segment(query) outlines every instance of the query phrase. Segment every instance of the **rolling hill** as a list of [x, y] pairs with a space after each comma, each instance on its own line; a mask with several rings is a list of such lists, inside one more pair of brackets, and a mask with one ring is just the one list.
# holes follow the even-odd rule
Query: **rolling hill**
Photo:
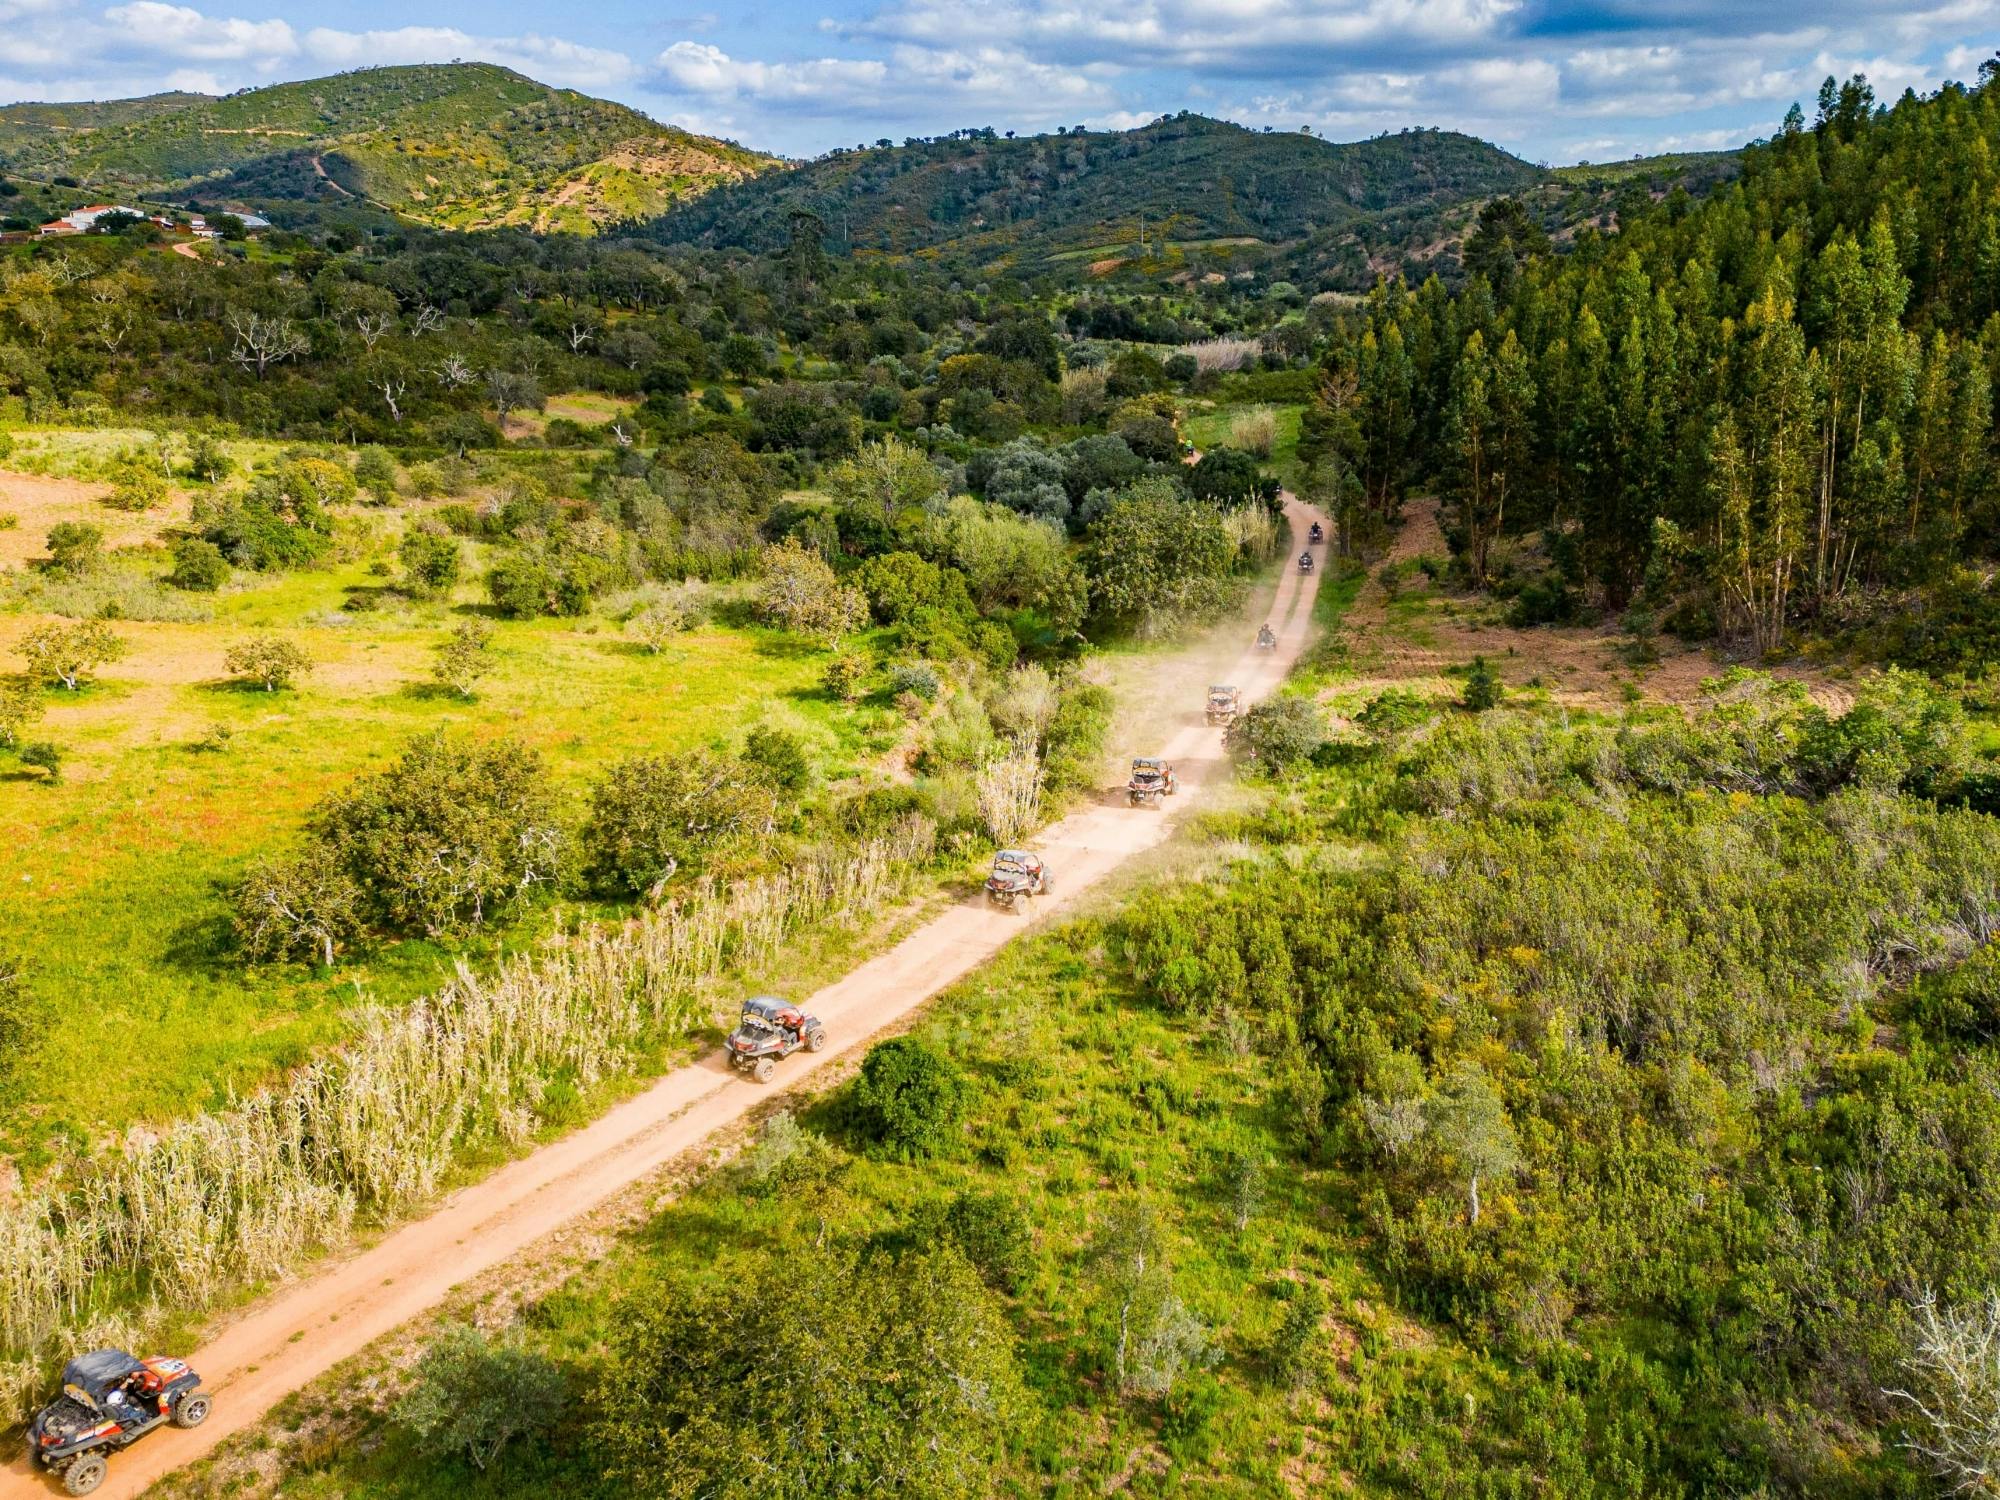
[[1443, 131], [1413, 131], [1340, 146], [1305, 134], [1263, 133], [1200, 116], [1182, 115], [1126, 132], [1078, 132], [1014, 139], [978, 131], [896, 147], [835, 153], [798, 168], [736, 183], [669, 212], [655, 231], [674, 241], [766, 249], [784, 240], [792, 213], [807, 210], [825, 222], [829, 249], [950, 257], [1021, 266], [1124, 252], [1139, 245], [1279, 245], [1390, 213], [1432, 208], [1523, 190], [1543, 180], [1543, 171], [1475, 138]]
[[656, 216], [675, 204], [776, 165], [771, 156], [660, 124], [627, 107], [544, 85], [504, 68], [475, 62], [371, 69], [213, 98], [185, 93], [76, 105], [22, 104], [0, 109], [0, 169], [20, 178], [66, 176], [98, 193], [173, 196], [194, 200], [357, 199], [438, 227], [468, 229], [505, 225], [589, 233], [609, 223]]

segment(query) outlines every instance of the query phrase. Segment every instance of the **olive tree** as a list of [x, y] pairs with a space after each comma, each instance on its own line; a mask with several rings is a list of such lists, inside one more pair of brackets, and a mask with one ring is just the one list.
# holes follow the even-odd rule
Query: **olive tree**
[[784, 629], [833, 643], [858, 630], [868, 617], [868, 604], [861, 592], [842, 584], [824, 559], [791, 537], [763, 549], [764, 576], [759, 598], [760, 611], [767, 620]]
[[225, 667], [231, 675], [258, 683], [266, 693], [290, 688], [298, 678], [310, 672], [315, 665], [304, 649], [295, 643], [275, 635], [260, 635], [230, 647], [225, 656]]
[[32, 675], [45, 681], [53, 681], [74, 692], [91, 672], [126, 655], [127, 645], [105, 620], [87, 620], [71, 622], [52, 622], [26, 634], [18, 648]]
[[491, 628], [477, 621], [468, 621], [458, 626], [435, 647], [436, 656], [431, 673], [433, 684], [458, 698], [472, 699], [477, 681], [492, 670], [494, 663], [489, 650], [493, 632]]
[[457, 1324], [446, 1327], [427, 1347], [414, 1368], [412, 1386], [394, 1408], [395, 1420], [410, 1433], [419, 1451], [440, 1455], [462, 1454], [484, 1471], [512, 1439], [552, 1430], [569, 1406], [568, 1384], [561, 1369], [544, 1356], [516, 1342], [493, 1341], [475, 1327]]
[[805, 1255], [764, 1255], [717, 1284], [649, 1284], [621, 1304], [593, 1436], [611, 1481], [645, 1500], [767, 1500], [778, 1495], [850, 1500], [887, 1495], [969, 1500], [991, 1493], [992, 1477], [1025, 1406], [1011, 1333], [993, 1293], [955, 1245], [946, 1241], [893, 1256], [836, 1248]]
[[1990, 1494], [2000, 1487], [2000, 1292], [1989, 1292], [1983, 1299], [1955, 1309], [1941, 1309], [1933, 1295], [1926, 1294], [1916, 1302], [1913, 1347], [1904, 1364], [1910, 1386], [1886, 1392], [1909, 1409], [1913, 1417], [1904, 1445], [1922, 1460], [1953, 1494]]
[[245, 952], [256, 960], [280, 960], [296, 956], [312, 957], [325, 966], [333, 966], [337, 951], [361, 934], [363, 892], [334, 847], [324, 842], [313, 842], [293, 858], [260, 860], [238, 886], [234, 903], [234, 927]]
[[583, 833], [587, 871], [602, 888], [654, 897], [682, 869], [698, 865], [719, 849], [745, 837], [770, 832], [776, 810], [771, 785], [752, 765], [704, 749], [681, 754], [633, 757], [611, 767], [594, 789]]

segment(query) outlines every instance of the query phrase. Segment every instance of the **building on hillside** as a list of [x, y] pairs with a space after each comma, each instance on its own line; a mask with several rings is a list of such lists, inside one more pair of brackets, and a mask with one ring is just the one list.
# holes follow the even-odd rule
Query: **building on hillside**
[[90, 205], [73, 211], [41, 226], [40, 233], [43, 237], [86, 233], [95, 229], [103, 218], [110, 215], [121, 215], [136, 219], [147, 218], [140, 211], [124, 205]]

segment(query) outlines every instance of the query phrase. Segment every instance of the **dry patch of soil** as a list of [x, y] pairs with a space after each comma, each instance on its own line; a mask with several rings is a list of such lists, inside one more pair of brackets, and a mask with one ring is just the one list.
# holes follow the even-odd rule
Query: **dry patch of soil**
[[[1633, 702], [1686, 705], [1702, 698], [1702, 682], [1738, 664], [1706, 648], [1679, 646], [1669, 637], [1658, 638], [1659, 661], [1629, 664], [1620, 650], [1627, 639], [1615, 626], [1579, 628], [1509, 626], [1501, 606], [1480, 596], [1454, 596], [1437, 591], [1418, 573], [1405, 581], [1393, 599], [1380, 581], [1379, 570], [1366, 581], [1344, 624], [1353, 651], [1352, 672], [1330, 694], [1344, 698], [1369, 696], [1391, 688], [1433, 696], [1455, 695], [1462, 689], [1462, 670], [1477, 656], [1483, 656], [1511, 689], [1544, 689], [1552, 702], [1577, 709], [1614, 712]], [[1389, 564], [1449, 556], [1435, 499], [1426, 497], [1405, 504], [1403, 525], [1386, 559]], [[1768, 668], [1777, 676], [1804, 682], [1813, 699], [1834, 714], [1844, 712], [1855, 701], [1852, 690], [1821, 671], [1790, 663]]]
[[102, 528], [109, 548], [143, 545], [157, 540], [165, 529], [186, 522], [187, 498], [177, 494], [148, 513], [119, 512], [98, 502], [112, 487], [104, 483], [26, 474], [0, 468], [0, 514], [16, 517], [15, 525], [0, 531], [0, 567], [15, 566], [46, 556], [45, 538], [52, 526], [64, 521], [86, 521]]

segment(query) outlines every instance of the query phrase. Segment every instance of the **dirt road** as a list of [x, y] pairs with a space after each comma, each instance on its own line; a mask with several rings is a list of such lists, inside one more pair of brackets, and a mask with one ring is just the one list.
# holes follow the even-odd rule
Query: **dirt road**
[[[492, 1173], [365, 1250], [329, 1263], [255, 1304], [188, 1356], [215, 1397], [213, 1414], [199, 1430], [161, 1428], [113, 1459], [101, 1496], [129, 1497], [263, 1417], [278, 1401], [442, 1300], [451, 1289], [509, 1259], [567, 1221], [590, 1211], [771, 1098], [770, 1090], [731, 1074], [719, 1051], [668, 1075], [590, 1125]], [[1005, 946], [1048, 910], [1059, 910], [1127, 859], [1164, 841], [1174, 816], [1128, 808], [1107, 789], [1105, 796], [1029, 841], [1049, 861], [1056, 887], [1040, 909], [1023, 917], [969, 902], [952, 908], [809, 1000], [833, 1040], [817, 1057], [801, 1052], [784, 1063], [780, 1078], [794, 1084], [912, 1011]], [[1151, 677], [1185, 706], [1155, 741], [1122, 748], [1169, 757], [1181, 777], [1175, 813], [1195, 802], [1224, 769], [1221, 733], [1201, 722], [1206, 688], [1212, 679], [1233, 681], [1249, 700], [1271, 693], [1309, 639], [1319, 574], [1301, 575], [1287, 558], [1267, 617], [1280, 638], [1276, 652], [1257, 652], [1250, 644], [1255, 622], [1243, 628], [1240, 651], [1198, 647], [1159, 662]], [[18, 1458], [0, 1477], [0, 1500], [42, 1500], [61, 1488]], [[1313, 514], [1292, 500], [1288, 503], [1295, 557]]]

